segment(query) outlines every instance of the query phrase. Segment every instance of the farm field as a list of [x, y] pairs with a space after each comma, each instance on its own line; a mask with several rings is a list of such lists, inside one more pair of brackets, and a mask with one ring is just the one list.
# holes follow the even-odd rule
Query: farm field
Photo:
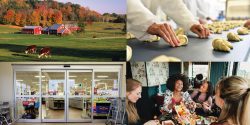
[[[124, 61], [126, 57], [126, 43], [125, 34], [122, 30], [125, 24], [114, 23], [98, 22], [91, 25], [87, 25], [84, 33], [74, 33], [70, 35], [66, 36], [47, 35], [43, 34], [42, 35], [22, 34], [19, 33], [21, 28], [19, 27], [7, 25], [0, 25], [0, 61], [113, 61], [111, 60], [120, 61]], [[39, 50], [43, 47], [51, 47], [51, 58], [45, 58], [39, 59], [38, 56]], [[24, 51], [28, 45], [36, 45], [38, 50], [36, 54], [25, 54]]]

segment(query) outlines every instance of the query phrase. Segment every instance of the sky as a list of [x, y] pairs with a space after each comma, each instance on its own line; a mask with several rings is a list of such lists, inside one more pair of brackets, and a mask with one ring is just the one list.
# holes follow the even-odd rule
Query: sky
[[76, 4], [80, 4], [81, 6], [88, 7], [92, 10], [94, 10], [102, 14], [105, 13], [113, 13], [122, 14], [126, 14], [126, 0], [56, 0], [56, 1], [65, 3], [70, 2]]

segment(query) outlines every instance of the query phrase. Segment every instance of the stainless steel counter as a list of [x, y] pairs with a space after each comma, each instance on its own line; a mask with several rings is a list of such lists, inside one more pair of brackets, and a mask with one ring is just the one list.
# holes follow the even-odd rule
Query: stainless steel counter
[[215, 38], [223, 38], [227, 39], [227, 33], [229, 32], [233, 32], [237, 33], [237, 29], [234, 29], [229, 31], [225, 31], [224, 30], [222, 34], [211, 34], [208, 39], [200, 39], [194, 36], [188, 36], [189, 38], [189, 43], [187, 46], [183, 46], [175, 48], [169, 46], [166, 42], [161, 39], [159, 42], [155, 42], [149, 43], [142, 42], [136, 39], [132, 39], [128, 41], [128, 45], [132, 48], [133, 52], [131, 61], [150, 61], [154, 58], [158, 56], [163, 55], [174, 57], [176, 57], [182, 60], [183, 61], [247, 61], [250, 53], [250, 35], [240, 35], [241, 38], [243, 38], [243, 41], [237, 42], [231, 42], [234, 48], [230, 52], [226, 52], [214, 51], [212, 45], [212, 40]]

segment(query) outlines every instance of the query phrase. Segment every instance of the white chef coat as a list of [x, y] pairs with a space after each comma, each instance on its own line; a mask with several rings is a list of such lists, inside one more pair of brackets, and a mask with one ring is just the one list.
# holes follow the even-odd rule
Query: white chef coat
[[205, 1], [203, 0], [183, 0], [183, 1], [186, 6], [198, 21], [200, 19], [198, 18], [205, 19], [207, 19], [205, 18], [209, 16], [208, 15], [206, 11], [208, 8], [207, 4], [205, 7]]
[[187, 8], [183, 2], [183, 0], [127, 0], [127, 30], [136, 36], [138, 39], [143, 40], [150, 39], [152, 35], [151, 35], [146, 32], [148, 28], [148, 27], [154, 23], [164, 23], [166, 22], [160, 20], [156, 15], [157, 11], [160, 7], [164, 13], [174, 20], [180, 27], [184, 28], [185, 31], [189, 31], [191, 26], [198, 23], [198, 21], [196, 21], [194, 17], [191, 13]]

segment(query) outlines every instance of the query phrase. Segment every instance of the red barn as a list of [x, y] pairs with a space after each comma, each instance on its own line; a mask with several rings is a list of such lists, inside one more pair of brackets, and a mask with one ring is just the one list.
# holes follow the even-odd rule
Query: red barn
[[65, 27], [63, 24], [55, 24], [49, 27], [49, 34], [54, 34], [58, 35], [61, 30], [66, 28]]
[[63, 29], [61, 29], [58, 33], [58, 35], [67, 35], [71, 33], [71, 31], [69, 29], [65, 28]]
[[42, 28], [41, 26], [25, 26], [24, 29], [23, 27], [21, 32], [24, 34], [32, 34], [37, 35], [41, 34]]

